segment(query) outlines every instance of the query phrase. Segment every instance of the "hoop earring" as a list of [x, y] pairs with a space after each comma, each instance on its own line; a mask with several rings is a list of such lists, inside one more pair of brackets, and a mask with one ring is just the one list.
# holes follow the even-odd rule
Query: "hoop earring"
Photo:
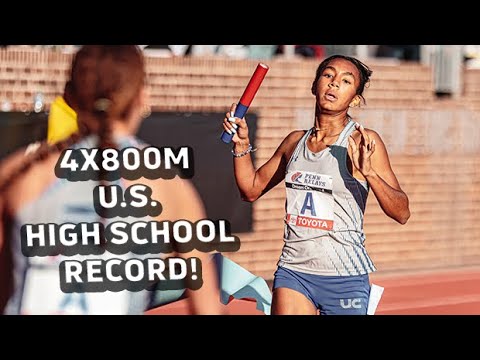
[[142, 112], [142, 118], [145, 119], [149, 117], [152, 113], [151, 106], [149, 105], [145, 105]]
[[349, 106], [351, 108], [355, 108], [360, 106], [360, 102], [357, 100], [353, 101]]

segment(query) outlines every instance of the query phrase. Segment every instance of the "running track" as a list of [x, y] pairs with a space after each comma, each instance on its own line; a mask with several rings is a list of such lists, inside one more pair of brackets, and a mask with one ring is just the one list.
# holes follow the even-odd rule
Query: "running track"
[[[467, 269], [449, 270], [411, 274], [391, 275], [382, 275], [374, 274], [371, 278], [372, 282], [385, 288], [382, 299], [377, 309], [377, 315], [480, 315], [480, 267]], [[226, 314], [233, 315], [259, 315], [264, 314], [256, 310], [254, 302], [245, 300], [235, 300], [225, 307]], [[186, 302], [182, 301], [151, 311], [146, 314], [166, 314], [170, 315], [177, 314], [188, 314]]]
[[377, 315], [480, 315], [480, 268], [471, 268], [469, 269], [431, 272], [420, 274], [410, 274], [391, 276], [372, 276], [372, 282], [384, 287], [384, 294], [377, 310]]

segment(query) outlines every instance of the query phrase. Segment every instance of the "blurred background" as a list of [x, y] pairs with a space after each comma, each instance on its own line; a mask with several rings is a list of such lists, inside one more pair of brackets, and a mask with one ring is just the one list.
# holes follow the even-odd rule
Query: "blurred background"
[[[156, 146], [193, 146], [197, 172], [193, 180], [205, 203], [209, 219], [225, 218], [232, 223], [232, 229], [243, 243], [239, 252], [224, 255], [271, 283], [282, 246], [285, 192], [283, 183], [255, 204], [241, 203], [234, 181], [230, 148], [220, 141], [221, 121], [231, 104], [238, 101], [258, 62], [263, 61], [271, 67], [246, 117], [254, 133], [252, 141], [258, 148], [255, 159], [256, 166], [260, 166], [269, 158], [286, 135], [293, 130], [312, 127], [315, 100], [309, 91], [318, 65], [327, 55], [342, 54], [358, 57], [373, 69], [371, 83], [365, 94], [367, 104], [351, 114], [360, 123], [377, 131], [385, 141], [395, 171], [403, 188], [409, 196], [412, 215], [407, 225], [401, 226], [385, 216], [371, 193], [367, 207], [365, 226], [368, 250], [379, 271], [371, 279], [386, 288], [379, 314], [480, 314], [480, 223], [475, 217], [480, 214], [480, 45], [141, 45], [147, 58], [152, 114], [140, 129], [139, 136]], [[75, 45], [10, 45], [0, 47], [0, 159], [18, 147], [46, 137], [49, 106], [62, 93]]]

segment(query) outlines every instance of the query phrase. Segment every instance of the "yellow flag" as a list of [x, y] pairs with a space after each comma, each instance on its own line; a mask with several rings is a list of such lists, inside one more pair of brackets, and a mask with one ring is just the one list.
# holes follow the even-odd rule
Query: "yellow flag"
[[65, 101], [62, 96], [58, 96], [51, 105], [48, 121], [48, 143], [53, 144], [68, 138], [73, 134], [78, 131], [77, 116], [75, 112]]

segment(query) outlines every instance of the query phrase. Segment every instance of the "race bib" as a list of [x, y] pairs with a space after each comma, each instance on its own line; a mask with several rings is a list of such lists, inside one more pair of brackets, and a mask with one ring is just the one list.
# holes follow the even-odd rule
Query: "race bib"
[[287, 207], [286, 221], [289, 225], [329, 231], [333, 230], [334, 222], [333, 178], [332, 176], [300, 171], [290, 171], [286, 177]]

